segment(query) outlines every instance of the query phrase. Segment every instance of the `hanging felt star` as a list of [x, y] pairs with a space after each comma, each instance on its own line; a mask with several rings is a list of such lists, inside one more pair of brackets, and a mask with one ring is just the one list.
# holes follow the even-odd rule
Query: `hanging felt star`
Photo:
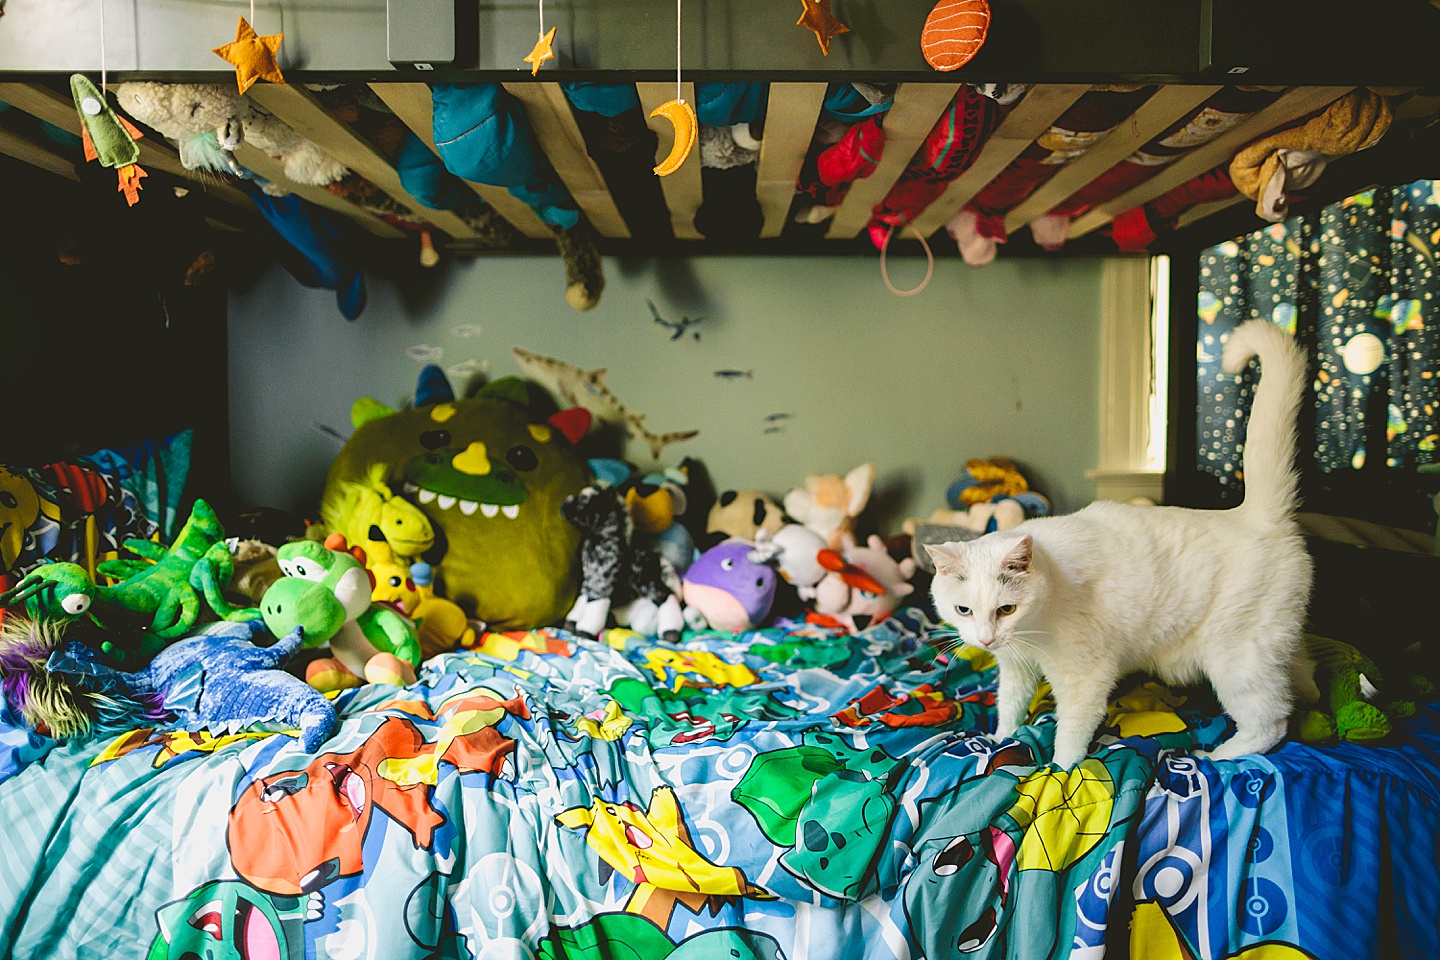
[[276, 56], [284, 34], [259, 36], [242, 15], [239, 21], [235, 40], [212, 50], [221, 58], [235, 65], [238, 90], [243, 95], [260, 77], [273, 83], [284, 84], [285, 80], [276, 61]]
[[834, 17], [831, 11], [831, 0], [802, 0], [803, 12], [797, 23], [810, 29], [815, 35], [824, 55], [828, 56], [831, 38], [838, 35], [850, 32], [849, 28]]
[[542, 63], [555, 57], [552, 51], [552, 43], [557, 29], [553, 26], [549, 32], [539, 34], [537, 42], [530, 54], [523, 58], [525, 62], [532, 64], [532, 76], [537, 75]]

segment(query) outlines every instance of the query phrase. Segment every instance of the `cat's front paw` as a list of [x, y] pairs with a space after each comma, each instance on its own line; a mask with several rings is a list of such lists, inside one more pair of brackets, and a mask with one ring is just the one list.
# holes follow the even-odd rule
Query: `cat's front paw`
[[994, 734], [997, 739], [1008, 739], [1013, 738], [1018, 729], [1018, 724], [1008, 723], [997, 723]]
[[1065, 771], [1071, 770], [1084, 760], [1086, 756], [1085, 752], [1057, 751], [1052, 761], [1054, 765]]

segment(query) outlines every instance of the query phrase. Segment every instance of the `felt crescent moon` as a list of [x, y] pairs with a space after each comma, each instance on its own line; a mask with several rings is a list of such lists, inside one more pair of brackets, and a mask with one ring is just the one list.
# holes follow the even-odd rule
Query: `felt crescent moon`
[[698, 119], [692, 106], [683, 99], [676, 99], [662, 104], [649, 114], [651, 118], [662, 117], [671, 122], [674, 129], [674, 141], [670, 154], [659, 164], [653, 168], [657, 176], [669, 176], [682, 166], [692, 151], [696, 142], [698, 131]]

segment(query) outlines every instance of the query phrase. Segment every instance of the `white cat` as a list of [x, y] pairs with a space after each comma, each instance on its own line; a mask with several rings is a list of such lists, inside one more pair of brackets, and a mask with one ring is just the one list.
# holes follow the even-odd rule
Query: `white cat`
[[1313, 667], [1302, 647], [1301, 630], [1311, 583], [1311, 563], [1293, 517], [1298, 495], [1295, 469], [1296, 417], [1306, 375], [1306, 359], [1293, 340], [1273, 324], [1254, 320], [1234, 330], [1225, 346], [1222, 367], [1233, 375], [1258, 353], [1262, 368], [1243, 452], [1244, 503], [1223, 511], [1097, 502], [1070, 516], [1039, 519], [971, 541], [928, 546], [937, 569], [931, 592], [939, 616], [954, 626], [964, 642], [992, 651], [999, 664], [997, 734], [1008, 737], [1024, 720], [1039, 677], [1049, 680], [1056, 702], [1055, 764], [1068, 770], [1085, 757], [1115, 684], [1130, 672], [1145, 671], [1177, 685], [1209, 679], [1223, 707], [1237, 724], [1236, 734], [1210, 754], [1215, 760], [1265, 752], [1283, 739], [1295, 699], [1316, 700]]

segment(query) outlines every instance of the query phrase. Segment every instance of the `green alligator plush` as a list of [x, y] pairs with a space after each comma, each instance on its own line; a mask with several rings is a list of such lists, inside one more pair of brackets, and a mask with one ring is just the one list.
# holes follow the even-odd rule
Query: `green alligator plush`
[[[1310, 653], [1317, 665], [1316, 680], [1321, 692], [1320, 703], [1302, 717], [1299, 733], [1300, 739], [1308, 744], [1338, 740], [1354, 743], [1372, 743], [1387, 737], [1393, 730], [1393, 721], [1413, 716], [1417, 707], [1412, 700], [1387, 698], [1386, 683], [1374, 661], [1348, 643], [1307, 634], [1306, 640]], [[1433, 686], [1424, 677], [1409, 677], [1409, 688], [1418, 695], [1433, 692]]]

